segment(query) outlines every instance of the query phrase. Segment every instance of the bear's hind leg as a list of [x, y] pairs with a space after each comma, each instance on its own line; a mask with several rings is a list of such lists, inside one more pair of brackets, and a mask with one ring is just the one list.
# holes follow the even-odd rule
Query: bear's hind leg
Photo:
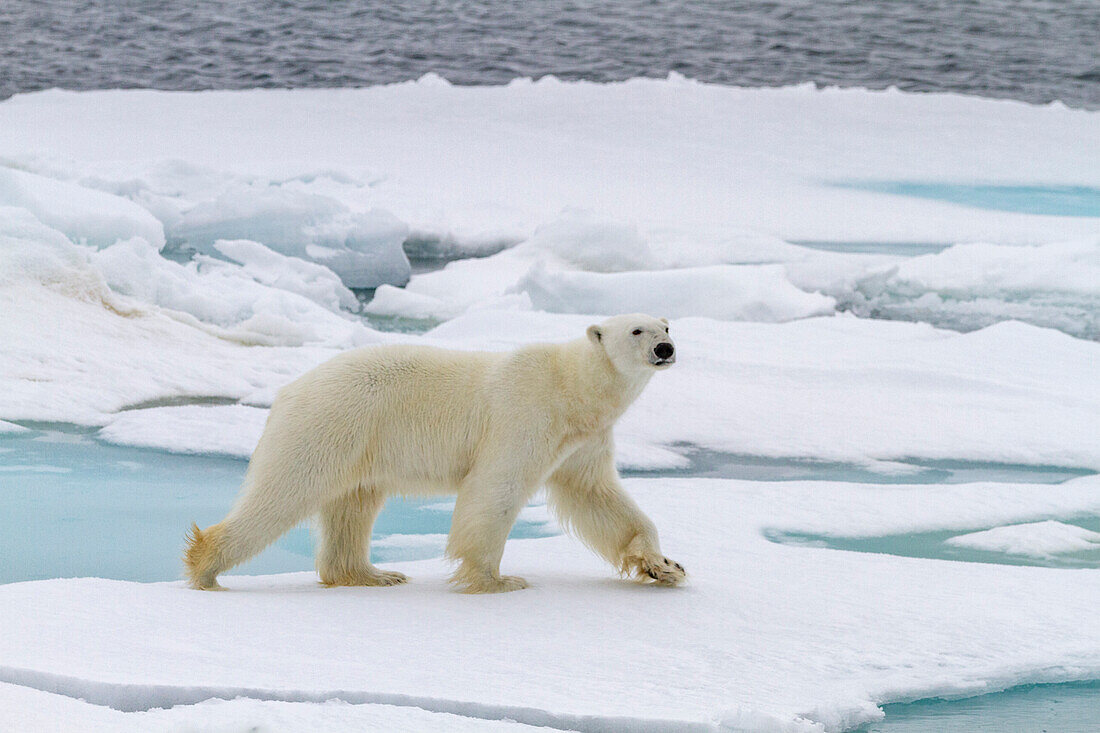
[[322, 510], [320, 520], [322, 537], [317, 557], [317, 568], [323, 584], [327, 586], [389, 586], [407, 582], [407, 577], [402, 573], [381, 570], [372, 565], [369, 560], [370, 555], [369, 540], [374, 521], [385, 502], [386, 496], [376, 489], [367, 489], [360, 486], [355, 491], [327, 503]]

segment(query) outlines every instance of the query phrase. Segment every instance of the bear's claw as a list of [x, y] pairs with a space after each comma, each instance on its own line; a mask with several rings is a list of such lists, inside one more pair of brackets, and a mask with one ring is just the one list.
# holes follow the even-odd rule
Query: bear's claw
[[686, 578], [686, 572], [681, 564], [664, 557], [657, 561], [644, 558], [637, 558], [631, 564], [635, 566], [638, 577], [647, 576], [655, 585], [668, 586], [676, 586]]

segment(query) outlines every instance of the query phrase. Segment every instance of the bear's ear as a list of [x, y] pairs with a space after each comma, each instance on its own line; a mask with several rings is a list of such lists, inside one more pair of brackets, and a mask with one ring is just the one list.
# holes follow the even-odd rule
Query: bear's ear
[[589, 339], [594, 343], [600, 343], [602, 340], [602, 333], [597, 325], [591, 325], [586, 332]]
[[662, 317], [658, 319], [665, 325], [668, 326], [670, 321], [666, 318]]

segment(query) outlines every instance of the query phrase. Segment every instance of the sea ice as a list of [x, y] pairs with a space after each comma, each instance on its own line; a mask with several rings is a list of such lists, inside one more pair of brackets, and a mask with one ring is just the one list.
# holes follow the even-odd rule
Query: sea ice
[[823, 284], [819, 289], [836, 297], [843, 307], [858, 314], [924, 320], [948, 327], [974, 329], [1007, 319], [1017, 319], [1052, 327], [1084, 338], [1100, 339], [1100, 238], [1025, 247], [977, 243], [953, 246], [939, 253], [929, 254], [842, 276], [846, 282]]
[[286, 256], [272, 250], [257, 242], [246, 240], [218, 240], [212, 245], [219, 253], [242, 265], [242, 272], [263, 284], [303, 295], [329, 310], [337, 311], [341, 308], [355, 311], [359, 308], [358, 299], [331, 269], [298, 258]]
[[[54, 91], [18, 96], [0, 104], [2, 180], [0, 201], [25, 209], [75, 242], [104, 247], [139, 236], [159, 250], [168, 235], [173, 253], [195, 250], [218, 257], [217, 240], [248, 238], [280, 253], [322, 264], [354, 287], [381, 287], [369, 314], [442, 320], [476, 307], [545, 308], [558, 301], [541, 280], [573, 278], [573, 271], [607, 273], [784, 263], [787, 284], [765, 270], [739, 270], [739, 282], [768, 277], [775, 302], [740, 304], [732, 317], [784, 318], [828, 309], [827, 297], [862, 315], [922, 320], [967, 330], [1014, 317], [1094, 339], [1096, 217], [1002, 211], [907, 194], [979, 179], [988, 187], [1093, 187], [1089, 164], [1100, 164], [1100, 114], [951, 95], [828, 89], [735, 89], [674, 78], [609, 84], [565, 83], [552, 79], [485, 88], [455, 87], [426, 80], [359, 90], [263, 90], [196, 94]], [[865, 256], [827, 257], [790, 243], [797, 242], [991, 243], [950, 249], [941, 259], [905, 264]], [[517, 243], [527, 254], [406, 283], [411, 272], [402, 244], [422, 256], [483, 255]], [[284, 312], [251, 324], [268, 342], [313, 340], [308, 327], [291, 324]], [[566, 310], [613, 308], [619, 301], [590, 297]], [[1014, 254], [1009, 247], [1073, 241], [1080, 244]], [[1067, 293], [1063, 277], [1032, 277], [1070, 271], [1082, 286]], [[47, 121], [82, 119], [81, 130], [60, 129]], [[586, 123], [561, 113], [584, 107]], [[1018, 151], [1027, 151], [1029, 168], [1020, 172]], [[534, 293], [515, 289], [523, 279]]]
[[[996, 484], [891, 489], [825, 482], [762, 483], [713, 480], [628, 480], [627, 489], [660, 527], [663, 551], [686, 565], [688, 585], [670, 591], [623, 580], [575, 539], [563, 536], [508, 542], [502, 567], [531, 580], [531, 590], [482, 598], [453, 593], [446, 582], [447, 565], [437, 559], [391, 565], [413, 578], [408, 587], [322, 589], [314, 573], [226, 578], [227, 593], [199, 593], [176, 583], [143, 584], [91, 579], [0, 585], [5, 633], [0, 639], [0, 681], [45, 690], [121, 710], [139, 711], [215, 698], [250, 698], [256, 720], [278, 707], [260, 700], [378, 702], [566, 728], [644, 728], [715, 731], [723, 721], [750, 730], [841, 731], [881, 717], [882, 702], [933, 695], [973, 695], [1025, 683], [1066, 681], [1100, 676], [1100, 626], [1081, 623], [1100, 602], [1100, 586], [1084, 573], [1068, 584], [1063, 570], [905, 558], [783, 545], [765, 539], [765, 528], [796, 530], [816, 526], [841, 534], [870, 520], [879, 526], [949, 525], [960, 512], [1022, 522], [1043, 514], [1098, 511], [1099, 484], [1092, 476], [1056, 486]], [[6, 719], [30, 693], [12, 694], [0, 697]], [[302, 714], [321, 721], [328, 710], [318, 705]], [[42, 699], [42, 704], [72, 706], [72, 701]]]
[[43, 223], [60, 231], [73, 241], [103, 248], [121, 238], [141, 237], [155, 245], [158, 249], [164, 245], [165, 237], [162, 225], [149, 211], [125, 198], [108, 194], [79, 185], [6, 167], [0, 166], [0, 206], [18, 207], [27, 210]]
[[201, 252], [217, 252], [217, 241], [224, 239], [254, 239], [281, 253], [319, 263], [334, 271], [348, 287], [373, 288], [384, 283], [402, 285], [409, 279], [410, 265], [401, 247], [409, 227], [384, 210], [354, 212], [334, 198], [281, 186], [264, 185], [228, 190], [212, 199], [201, 201], [183, 213], [180, 222], [169, 229], [170, 235]]
[[[98, 439], [176, 450], [248, 455], [278, 388], [344, 348], [400, 342], [496, 351], [535, 341], [575, 339], [603, 312], [642, 309], [671, 318], [679, 363], [656, 377], [616, 430], [620, 466], [641, 469], [685, 468], [697, 451], [897, 470], [938, 460], [1100, 469], [1097, 219], [1086, 206], [1058, 212], [927, 194], [943, 189], [1095, 188], [1100, 162], [1100, 113], [951, 95], [828, 89], [733, 89], [675, 78], [602, 84], [520, 80], [502, 87], [458, 87], [430, 78], [370, 89], [175, 93], [143, 91], [41, 92], [0, 102], [0, 432], [20, 421], [63, 421], [98, 429]], [[1095, 477], [1042, 486], [994, 482], [943, 487], [636, 479], [627, 484], [661, 529], [664, 550], [689, 567], [690, 585], [668, 593], [622, 581], [574, 540], [563, 537], [509, 542], [505, 570], [529, 574], [532, 591], [479, 599], [448, 593], [441, 560], [401, 564], [415, 579], [408, 588], [319, 590], [313, 574], [231, 579], [232, 594], [198, 594], [175, 585], [85, 579], [0, 585], [0, 682], [0, 718], [33, 705], [88, 729], [193, 723], [221, 713], [250, 724], [295, 720], [294, 728], [407, 723], [413, 729], [449, 728], [445, 713], [559, 726], [837, 731], [877, 718], [882, 701], [998, 690], [1014, 684], [1100, 677], [1100, 632], [1087, 619], [1100, 599], [1091, 571], [984, 565], [780, 545], [764, 538], [768, 530], [852, 537], [929, 530], [972, 532], [956, 539], [1007, 552], [1055, 552], [1096, 539], [1057, 521], [1100, 511]], [[365, 313], [438, 322], [427, 335], [380, 333], [358, 318], [355, 288], [379, 286]], [[406, 251], [424, 259], [476, 255], [412, 277]], [[822, 252], [797, 242], [883, 247], [889, 254]], [[941, 252], [906, 258], [906, 243]], [[212, 696], [245, 700], [190, 705]]]
[[323, 730], [328, 732], [385, 730], [389, 733], [478, 733], [483, 730], [503, 733], [528, 733], [545, 729], [503, 720], [487, 720], [454, 713], [439, 713], [408, 705], [349, 702], [337, 699], [302, 702], [285, 702], [241, 697], [230, 700], [212, 699], [194, 704], [186, 704], [129, 713], [66, 696], [23, 686], [0, 683], [0, 712], [21, 733], [55, 733], [59, 730], [78, 730], [82, 733], [147, 733], [153, 730], [186, 731], [220, 731], [263, 730], [286, 731]]
[[694, 316], [724, 320], [779, 322], [833, 313], [835, 301], [830, 297], [797, 289], [786, 278], [782, 265], [759, 265], [755, 266], [718, 266], [670, 270], [606, 274], [587, 272], [556, 272], [540, 266], [533, 267], [515, 286], [516, 290], [527, 295], [535, 309], [561, 313], [611, 314], [626, 312], [658, 313], [671, 318]]
[[[992, 210], [836, 183], [898, 181], [927, 184], [981, 181], [993, 185], [1096, 186], [1093, 173], [1100, 164], [1100, 115], [1087, 111], [951, 95], [800, 87], [742, 90], [679, 79], [637, 79], [615, 84], [567, 83], [550, 78], [495, 87], [457, 87], [422, 81], [353, 90], [259, 90], [194, 94], [140, 91], [46, 92], [16, 96], [0, 104], [0, 157], [25, 170], [131, 199], [161, 219], [169, 233], [209, 247], [217, 238], [251, 238], [289, 254], [307, 244], [343, 251], [385, 253], [376, 282], [400, 282], [401, 227], [427, 254], [484, 253], [530, 237], [569, 210], [581, 209], [640, 232], [672, 226], [705, 240], [716, 232], [748, 232], [781, 240], [1033, 244], [1095, 236], [1095, 216], [1061, 216]], [[397, 217], [390, 225], [371, 216], [384, 210]], [[585, 109], [583, 121], [570, 110]]]
[[250, 456], [259, 439], [268, 413], [267, 409], [243, 405], [185, 405], [126, 410], [117, 414], [98, 432], [97, 437], [112, 443], [141, 447], [159, 447], [170, 446], [175, 453], [221, 454], [244, 457]]
[[330, 272], [328, 278], [317, 274], [323, 269], [315, 264], [308, 272], [303, 267], [311, 264], [287, 256], [277, 261], [278, 253], [232, 243], [223, 246], [249, 261], [239, 266], [201, 255], [184, 265], [163, 257], [143, 240], [137, 238], [118, 242], [89, 256], [91, 264], [101, 272], [113, 290], [143, 303], [155, 304], [173, 312], [192, 316], [199, 323], [212, 325], [245, 343], [295, 346], [312, 341], [347, 347], [371, 342], [370, 331], [360, 322], [339, 312], [341, 295], [349, 295]]
[[1100, 550], [1100, 534], [1077, 526], [1052, 520], [1039, 522], [1010, 525], [953, 537], [945, 541], [950, 545], [964, 548], [1041, 558], [1082, 551]]
[[852, 257], [818, 252], [748, 232], [698, 233], [672, 228], [645, 230], [596, 216], [590, 212], [570, 210], [535, 231], [531, 238], [508, 250], [489, 257], [451, 262], [441, 270], [415, 275], [405, 288], [380, 287], [365, 310], [369, 314], [446, 320], [473, 308], [514, 309], [593, 314], [660, 310], [668, 316], [691, 315], [736, 320], [780, 321], [834, 312], [832, 298], [794, 286], [778, 262], [813, 261], [804, 267], [817, 272], [816, 262], [848, 274], [883, 263], [884, 257]]

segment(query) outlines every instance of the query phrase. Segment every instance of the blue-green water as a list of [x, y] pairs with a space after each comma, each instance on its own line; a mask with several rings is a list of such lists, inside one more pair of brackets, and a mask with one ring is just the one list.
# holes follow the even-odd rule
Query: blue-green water
[[910, 257], [928, 254], [936, 254], [951, 246], [951, 243], [925, 243], [842, 241], [822, 241], [800, 240], [791, 243], [817, 250], [850, 254], [879, 254]]
[[983, 209], [1057, 216], [1100, 217], [1100, 188], [1084, 186], [993, 185], [932, 183], [912, 181], [855, 181], [835, 184], [842, 187], [889, 194], [943, 201]]
[[1019, 686], [1002, 692], [957, 700], [930, 699], [882, 706], [886, 716], [883, 721], [860, 727], [859, 733], [1093, 733], [1100, 731], [1100, 681], [1087, 681], [1061, 684]]
[[[99, 577], [144, 581], [172, 580], [180, 577], [184, 533], [193, 521], [204, 527], [220, 520], [233, 505], [247, 462], [223, 457], [184, 455], [107, 444], [97, 441], [89, 430], [52, 428], [0, 437], [0, 583], [61, 577]], [[373, 537], [380, 541], [372, 550], [372, 559], [380, 562], [440, 556], [444, 544], [441, 537], [414, 538], [407, 535], [443, 535], [448, 532], [451, 514], [446, 500], [392, 499], [378, 519]], [[311, 532], [307, 526], [294, 529], [253, 560], [232, 572], [255, 574], [313, 569]], [[521, 520], [513, 530], [513, 537], [543, 536], [551, 532], [545, 524]]]
[[[94, 430], [60, 425], [37, 425], [28, 433], [0, 436], [0, 582], [90, 576], [143, 581], [178, 579], [184, 533], [193, 521], [204, 527], [220, 520], [233, 503], [247, 464], [242, 460], [216, 456], [186, 455], [107, 444], [96, 440]], [[690, 459], [689, 467], [676, 470], [623, 472], [635, 476], [686, 476], [770, 480], [828, 480], [870, 483], [945, 483], [986, 480], [1056, 483], [1091, 472], [1073, 468], [951, 462], [911, 462], [912, 470], [901, 474], [876, 472], [871, 468], [844, 463], [726, 454], [683, 445], [675, 447]], [[452, 513], [447, 499], [391, 499], [375, 525], [372, 559], [381, 562], [440, 556]], [[233, 571], [250, 575], [312, 569], [313, 541], [309, 526], [293, 529], [255, 559]], [[513, 530], [512, 537], [544, 536], [553, 532], [552, 525], [521, 519]], [[813, 544], [817, 538], [786, 537], [780, 540]], [[875, 549], [877, 540], [854, 540]]]
[[[903, 533], [866, 537], [833, 536], [811, 533], [775, 530], [765, 531], [765, 537], [774, 542], [812, 548], [823, 548], [920, 558], [1026, 566], [1068, 568], [1100, 568], [1100, 544], [1093, 549], [1042, 556], [1021, 555], [962, 547], [947, 544], [947, 540], [961, 535], [994, 528], [988, 525], [964, 530], [941, 530]], [[1080, 515], [1072, 517], [1059, 517], [1058, 521], [1100, 533], [1100, 516]]]
[[793, 457], [780, 458], [716, 451], [685, 444], [669, 446], [688, 459], [688, 466], [677, 469], [645, 470], [623, 470], [624, 476], [645, 477], [671, 476], [738, 479], [760, 481], [784, 481], [811, 480], [882, 484], [950, 484], [983, 481], [1014, 483], [1058, 483], [1096, 473], [1088, 468], [951, 460], [933, 460], [913, 458], [892, 460], [888, 468], [882, 464], [867, 465]]

